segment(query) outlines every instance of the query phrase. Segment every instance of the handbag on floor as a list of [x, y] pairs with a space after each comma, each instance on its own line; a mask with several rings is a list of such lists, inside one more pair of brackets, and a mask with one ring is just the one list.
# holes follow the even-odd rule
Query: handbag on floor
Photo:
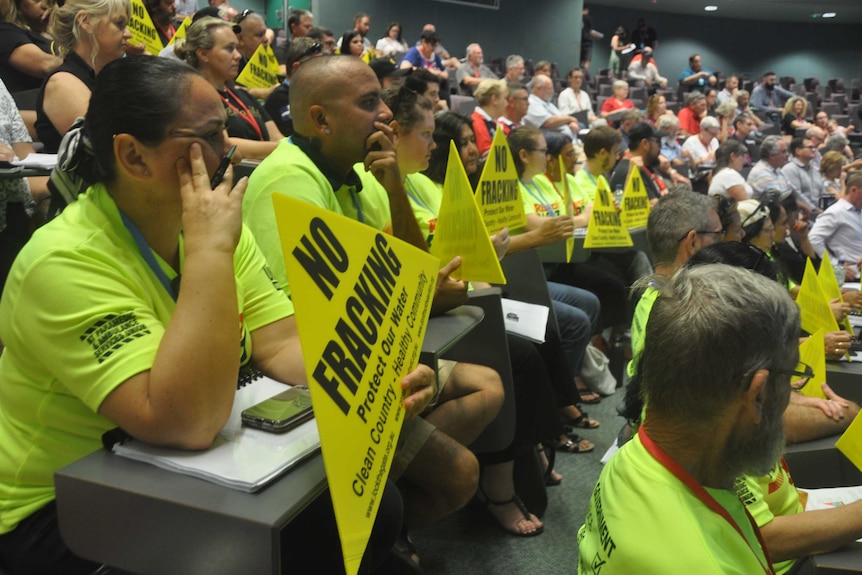
[[589, 389], [602, 395], [610, 395], [615, 392], [617, 385], [617, 381], [611, 372], [610, 367], [610, 361], [605, 354], [595, 347], [591, 343], [586, 347], [581, 369], [581, 379], [585, 382]]

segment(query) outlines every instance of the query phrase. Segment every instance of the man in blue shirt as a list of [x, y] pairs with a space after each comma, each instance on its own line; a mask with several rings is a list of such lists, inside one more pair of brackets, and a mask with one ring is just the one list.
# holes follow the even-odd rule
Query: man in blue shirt
[[701, 55], [695, 54], [689, 57], [689, 67], [683, 70], [679, 77], [679, 83], [684, 87], [685, 91], [689, 91], [698, 90], [705, 93], [707, 87], [716, 85], [717, 79], [710, 70], [702, 67]]

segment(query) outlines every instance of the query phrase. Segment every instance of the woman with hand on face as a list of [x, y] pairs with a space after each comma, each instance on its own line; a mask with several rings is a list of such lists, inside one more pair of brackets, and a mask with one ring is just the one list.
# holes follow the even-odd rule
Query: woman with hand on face
[[61, 6], [55, 7], [50, 21], [50, 30], [64, 57], [63, 64], [46, 77], [36, 102], [36, 131], [47, 152], [54, 153], [58, 151], [63, 136], [77, 118], [86, 113], [97, 75], [107, 64], [124, 56], [131, 33], [127, 28], [130, 14], [129, 0], [70, 0]]
[[[6, 345], [0, 360], [0, 486], [0, 562], [11, 575], [41, 573], [92, 574], [99, 566], [76, 556], [63, 544], [58, 527], [54, 482], [54, 471], [100, 448], [102, 434], [117, 427], [144, 443], [193, 450], [209, 448], [229, 418], [240, 379], [258, 371], [289, 385], [306, 382], [291, 301], [273, 284], [265, 261], [249, 231], [241, 224], [241, 205], [246, 179], [233, 186], [231, 167], [214, 190], [209, 183], [229, 145], [224, 136], [224, 114], [219, 95], [208, 82], [189, 67], [170, 59], [138, 56], [111, 62], [100, 74], [82, 130], [93, 151], [77, 166], [95, 175], [96, 183], [33, 236], [15, 260], [0, 302], [0, 338]], [[301, 548], [316, 548], [313, 559], [323, 573], [343, 565], [328, 495], [324, 494], [290, 523], [290, 536]], [[385, 521], [378, 515], [375, 531], [385, 523], [388, 535], [380, 545], [384, 556], [400, 528], [401, 502], [391, 486], [382, 495]], [[329, 530], [309, 529], [312, 518], [329, 517]], [[286, 552], [292, 570], [301, 557]]]
[[43, 35], [47, 8], [41, 0], [0, 0], [0, 78], [11, 93], [39, 88], [43, 79], [49, 72], [62, 64], [62, 59], [54, 52], [51, 40]]
[[244, 89], [229, 86], [236, 77], [241, 55], [237, 48], [237, 40], [234, 28], [229, 22], [214, 17], [206, 17], [197, 21], [188, 29], [185, 43], [175, 49], [176, 55], [201, 73], [204, 77], [218, 92], [227, 115], [226, 131], [231, 145], [236, 145], [241, 157], [251, 159], [263, 159], [274, 149], [283, 136], [263, 106]]

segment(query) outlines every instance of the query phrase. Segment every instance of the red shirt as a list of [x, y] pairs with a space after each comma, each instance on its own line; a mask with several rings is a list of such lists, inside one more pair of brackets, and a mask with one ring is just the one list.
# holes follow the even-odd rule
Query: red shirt
[[677, 114], [680, 124], [680, 129], [685, 131], [690, 135], [696, 135], [700, 133], [700, 119], [696, 118], [693, 111], [690, 107], [685, 107]]
[[601, 113], [611, 113], [623, 109], [631, 109], [635, 107], [632, 101], [627, 99], [621, 102], [612, 97], [605, 100], [602, 105]]

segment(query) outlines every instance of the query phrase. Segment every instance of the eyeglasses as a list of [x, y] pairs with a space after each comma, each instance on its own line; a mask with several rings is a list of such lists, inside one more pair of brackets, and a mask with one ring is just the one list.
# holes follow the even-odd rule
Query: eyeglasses
[[790, 384], [792, 389], [797, 390], [802, 389], [807, 384], [809, 380], [815, 376], [813, 369], [810, 365], [800, 362], [803, 369], [803, 371], [790, 370], [772, 369], [773, 373], [799, 378], [800, 379], [792, 380]]
[[322, 53], [323, 47], [320, 43], [315, 42], [307, 49], [297, 58], [297, 62], [301, 64], [309, 59], [314, 55]]
[[677, 242], [683, 241], [688, 235], [692, 231], [693, 231], [697, 234], [710, 234], [723, 235], [726, 233], [726, 229], [722, 228], [722, 229], [714, 231], [710, 230], [691, 230], [688, 231], [678, 238]]

